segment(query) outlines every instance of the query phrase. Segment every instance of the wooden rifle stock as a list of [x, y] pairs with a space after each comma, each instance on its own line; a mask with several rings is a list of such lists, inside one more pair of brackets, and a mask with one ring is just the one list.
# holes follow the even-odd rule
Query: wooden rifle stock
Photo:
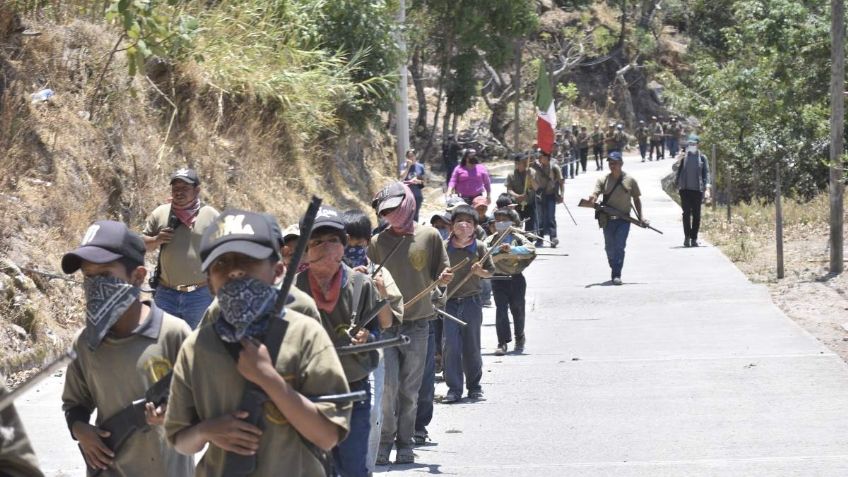
[[[411, 306], [433, 291], [438, 285], [438, 279], [430, 285], [424, 289], [408, 301], [404, 301], [404, 308]], [[466, 264], [470, 259], [466, 258], [456, 265], [451, 267], [447, 269], [452, 273], [454, 272]]]
[[663, 232], [638, 219], [634, 218], [620, 210], [610, 206], [591, 202], [591, 201], [584, 199], [580, 199], [578, 206], [586, 208], [592, 208], [599, 212], [625, 220], [642, 228], [646, 228], [654, 231], [663, 235]]

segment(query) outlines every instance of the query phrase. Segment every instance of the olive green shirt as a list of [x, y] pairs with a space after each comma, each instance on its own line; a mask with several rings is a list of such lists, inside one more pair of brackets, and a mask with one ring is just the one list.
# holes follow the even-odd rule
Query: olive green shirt
[[[0, 426], [5, 434], [0, 439], [0, 475], [12, 477], [43, 477], [43, 473], [39, 470], [37, 459], [16, 410], [13, 404], [0, 411]], [[0, 375], [0, 398], [8, 394], [4, 383], [5, 379]]]
[[515, 169], [506, 176], [505, 185], [506, 190], [519, 195], [526, 195], [525, 199], [518, 204], [524, 206], [530, 204], [534, 200], [536, 187], [538, 187], [536, 179], [537, 174], [535, 170], [528, 166], [523, 173]]
[[[472, 273], [471, 268], [473, 264], [479, 261], [486, 255], [487, 249], [483, 241], [477, 239], [476, 244], [476, 250], [472, 253], [469, 247], [458, 249], [446, 242], [448, 254], [451, 266], [459, 264], [463, 259], [468, 258], [468, 262], [454, 272], [454, 278], [448, 286], [447, 294], [451, 298], [464, 298], [480, 294], [482, 291], [482, 278]], [[483, 263], [483, 268], [487, 271], [494, 272], [495, 268], [490, 254]], [[460, 282], [469, 277], [467, 281], [460, 286]]]
[[[247, 382], [236, 369], [236, 364], [212, 326], [207, 325], [196, 328], [184, 343], [175, 365], [170, 399], [165, 418], [165, 431], [169, 442], [173, 445], [178, 433], [203, 421], [215, 418], [238, 410]], [[275, 366], [278, 373], [297, 391], [306, 396], [346, 393], [349, 389], [333, 344], [320, 324], [311, 318], [290, 310], [282, 318], [288, 323]], [[301, 476], [324, 476], [322, 465], [318, 459], [307, 447], [303, 438], [270, 399], [264, 405], [264, 428], [257, 453], [257, 469], [251, 476], [275, 476], [288, 472]], [[222, 476], [227, 452], [210, 442], [205, 454], [197, 465], [197, 476]], [[316, 405], [320, 413], [338, 427], [340, 440], [346, 436], [349, 428], [351, 404], [320, 403]]]
[[605, 136], [604, 132], [600, 131], [596, 132], [591, 133], [591, 145], [594, 147], [601, 146], [603, 145], [605, 140]]
[[[381, 263], [397, 243], [402, 238], [404, 242], [383, 267], [390, 271], [405, 301], [409, 300], [432, 284], [449, 264], [447, 253], [439, 232], [434, 227], [415, 224], [414, 233], [410, 236], [401, 237], [390, 230], [385, 230], [373, 238], [368, 247], [367, 257], [375, 263]], [[403, 310], [403, 322], [434, 318], [435, 313], [432, 305], [427, 299], [423, 299]]]
[[[601, 201], [603, 194], [608, 194], [615, 188], [610, 197], [605, 204], [621, 211], [629, 215], [632, 208], [632, 200], [640, 197], [641, 193], [637, 182], [633, 177], [622, 171], [622, 180], [621, 185], [615, 187], [617, 180], [612, 178], [611, 172], [597, 180], [593, 194]], [[608, 218], [605, 214], [600, 214], [599, 222], [601, 227], [605, 226]]]
[[[173, 239], [168, 243], [160, 247], [160, 255], [161, 285], [172, 288], [182, 285], [195, 285], [206, 281], [206, 275], [201, 271], [200, 244], [202, 236], [207, 227], [211, 225], [220, 213], [211, 206], [203, 205], [200, 209], [191, 230], [182, 223], [174, 230]], [[142, 232], [145, 236], [155, 237], [162, 229], [167, 227], [171, 204], [163, 204], [158, 207], [147, 217], [145, 226]]]
[[554, 194], [558, 195], [560, 192], [560, 184], [564, 181], [560, 167], [552, 163], [551, 162], [547, 168], [539, 164], [536, 169], [537, 186], [539, 189], [543, 189], [544, 194], [550, 195]]
[[[330, 312], [318, 309], [322, 318], [321, 323], [333, 342], [335, 347], [348, 346], [352, 344], [348, 331], [355, 324], [352, 319], [355, 311], [357, 321], [363, 318], [365, 313], [372, 309], [379, 298], [379, 293], [369, 277], [353, 270], [345, 264], [341, 264], [344, 275], [338, 300], [334, 309]], [[342, 367], [349, 383], [359, 381], [367, 377], [376, 365], [380, 355], [374, 352], [340, 356]], [[313, 292], [309, 282], [309, 270], [299, 274], [296, 279], [297, 286], [311, 296]], [[362, 282], [358, 304], [354, 303], [355, 276], [361, 276]], [[380, 326], [376, 316], [366, 328], [370, 330], [376, 329]]]
[[[99, 425], [106, 419], [116, 414], [135, 400], [143, 397], [148, 388], [171, 371], [181, 346], [191, 331], [185, 321], [164, 312], [156, 313], [151, 307], [151, 312], [143, 323], [128, 337], [118, 338], [108, 335], [93, 352], [86, 343], [85, 329], [74, 339], [73, 348], [79, 357], [68, 366], [62, 398], [64, 411], [80, 406], [92, 412], [98, 410], [95, 425]], [[180, 454], [166, 443], [163, 426], [154, 426], [146, 432], [137, 431], [129, 438], [115, 458], [113, 467], [103, 472], [103, 476], [124, 476], [129, 477], [145, 475], [193, 476], [193, 457]]]

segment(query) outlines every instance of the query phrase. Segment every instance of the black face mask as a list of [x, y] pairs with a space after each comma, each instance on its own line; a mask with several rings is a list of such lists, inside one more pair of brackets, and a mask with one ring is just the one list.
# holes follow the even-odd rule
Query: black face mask
[[479, 163], [479, 159], [476, 157], [470, 157], [468, 160], [469, 163], [472, 164], [477, 164]]

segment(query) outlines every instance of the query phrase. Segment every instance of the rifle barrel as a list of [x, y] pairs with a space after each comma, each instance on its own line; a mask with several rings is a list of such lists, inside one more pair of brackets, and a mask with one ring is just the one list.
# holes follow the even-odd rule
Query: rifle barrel
[[366, 401], [367, 397], [366, 391], [355, 391], [346, 393], [330, 395], [324, 395], [309, 397], [309, 400], [315, 403], [342, 403]]
[[411, 341], [409, 337], [405, 335], [398, 335], [397, 337], [384, 340], [376, 341], [359, 345], [354, 345], [339, 347], [335, 348], [338, 355], [341, 356], [373, 351], [385, 348], [408, 345]]

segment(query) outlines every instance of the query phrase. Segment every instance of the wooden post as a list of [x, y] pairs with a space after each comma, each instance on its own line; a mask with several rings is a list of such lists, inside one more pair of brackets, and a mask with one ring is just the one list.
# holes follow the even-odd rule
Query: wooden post
[[[716, 183], [717, 179], [717, 159], [716, 154], [717, 148], [714, 143], [711, 148], [710, 169], [710, 179], [711, 193], [715, 196], [717, 193]], [[713, 210], [715, 210], [717, 201], [715, 197], [713, 197], [711, 202], [711, 206]]]
[[844, 143], [844, 80], [845, 72], [844, 43], [845, 39], [844, 22], [845, 9], [844, 0], [831, 0], [831, 37], [832, 41], [831, 54], [832, 65], [831, 78], [831, 108], [830, 179], [830, 274], [840, 274], [843, 270], [843, 196], [844, 192], [843, 179], [843, 166], [842, 162]]
[[727, 223], [730, 224], [731, 222], [731, 214], [732, 192], [732, 179], [729, 170], [729, 163], [725, 163], [725, 175], [724, 173], [725, 181], [725, 187], [727, 206]]
[[781, 198], [781, 183], [780, 160], [776, 161], [776, 181], [775, 196], [776, 240], [777, 268], [777, 278], [780, 279], [784, 278], [784, 263], [783, 240], [783, 216]]

